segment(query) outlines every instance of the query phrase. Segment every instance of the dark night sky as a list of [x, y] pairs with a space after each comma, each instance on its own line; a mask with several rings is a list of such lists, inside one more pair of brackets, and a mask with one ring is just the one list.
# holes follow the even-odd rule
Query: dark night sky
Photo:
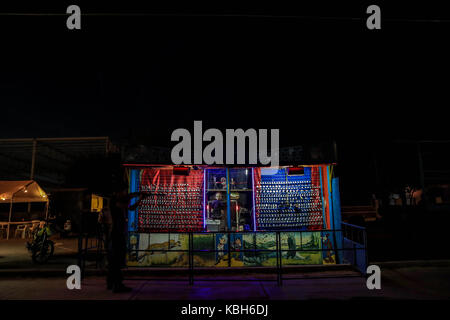
[[[357, 141], [399, 138], [448, 138], [447, 122], [443, 114], [446, 107], [448, 84], [449, 54], [442, 27], [427, 23], [398, 25], [387, 20], [383, 30], [372, 33], [365, 30], [364, 21], [315, 19], [224, 17], [83, 17], [81, 33], [65, 30], [65, 16], [54, 17], [3, 17], [1, 26], [3, 65], [0, 75], [1, 137], [44, 137], [108, 135], [117, 138], [133, 136], [146, 137], [149, 144], [167, 145], [172, 130], [178, 127], [192, 128], [193, 120], [204, 120], [204, 127], [233, 128], [281, 128], [281, 145], [299, 144], [306, 141], [336, 138], [343, 144], [352, 145]], [[296, 14], [307, 12], [297, 8]], [[287, 8], [282, 13], [292, 12]]]
[[[397, 1], [382, 5], [382, 30], [371, 32], [366, 29], [364, 19], [346, 19], [364, 17], [367, 4], [344, 3], [333, 1], [302, 2], [299, 7], [278, 3], [248, 5], [213, 2], [195, 6], [188, 3], [174, 5], [151, 1], [152, 8], [133, 7], [133, 1], [114, 6], [110, 3], [94, 6], [94, 2], [78, 1], [83, 13], [110, 12], [153, 13], [149, 16], [82, 16], [82, 31], [66, 30], [66, 16], [0, 16], [1, 61], [0, 78], [0, 138], [31, 137], [105, 136], [153, 145], [170, 146], [170, 132], [179, 127], [192, 128], [194, 120], [203, 120], [204, 128], [280, 128], [280, 146], [296, 145], [336, 139], [338, 144], [340, 171], [344, 200], [366, 199], [375, 185], [374, 155], [383, 158], [388, 169], [393, 161], [406, 169], [406, 177], [417, 170], [415, 159], [399, 159], [383, 146], [385, 142], [400, 138], [450, 139], [447, 116], [449, 60], [448, 32], [450, 24], [423, 21], [429, 19], [445, 18], [446, 9], [427, 2], [427, 6]], [[15, 0], [8, 9], [2, 0], [2, 12], [40, 12], [65, 13], [66, 4], [48, 7], [41, 1], [29, 7], [18, 7]], [[395, 169], [380, 173], [389, 181]], [[240, 16], [206, 16], [226, 12]], [[186, 16], [187, 13], [206, 14], [201, 16]]]

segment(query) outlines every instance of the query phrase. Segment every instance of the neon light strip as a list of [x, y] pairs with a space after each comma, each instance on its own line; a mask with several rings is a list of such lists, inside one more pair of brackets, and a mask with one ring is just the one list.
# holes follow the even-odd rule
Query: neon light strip
[[326, 222], [326, 218], [325, 207], [323, 191], [322, 176], [322, 167], [320, 166], [318, 166], [319, 171], [320, 175], [320, 179], [321, 195], [322, 204], [323, 218], [323, 223], [325, 230], [327, 227]]
[[254, 169], [252, 166], [252, 186], [253, 204], [253, 213], [254, 231], [256, 231], [256, 214], [255, 203], [256, 205], [255, 197], [255, 193], [254, 176]]
[[203, 227], [205, 230], [206, 224], [206, 169], [204, 169], [203, 180], [204, 178], [204, 183], [203, 200]]
[[330, 225], [331, 229], [335, 229], [334, 224], [334, 214], [332, 204], [331, 195], [331, 191], [329, 166], [326, 167], [327, 171], [327, 176], [328, 194], [328, 203], [330, 215]]
[[229, 170], [230, 169], [226, 168], [226, 176], [227, 194], [227, 220], [228, 230], [231, 230], [231, 208], [230, 191], [230, 187], [229, 185], [230, 181]]
[[[129, 188], [129, 192], [132, 193], [139, 191], [140, 177], [140, 170], [136, 169], [131, 169], [130, 171]], [[137, 230], [138, 220], [138, 208], [133, 209], [135, 210], [128, 210], [128, 231], [130, 231], [134, 232]], [[137, 202], [136, 198], [133, 198], [130, 203], [132, 205], [136, 203]]]

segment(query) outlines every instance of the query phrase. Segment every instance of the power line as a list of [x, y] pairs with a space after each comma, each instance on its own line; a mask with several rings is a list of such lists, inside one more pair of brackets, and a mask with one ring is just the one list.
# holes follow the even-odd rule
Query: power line
[[[107, 13], [81, 13], [81, 16], [96, 17], [156, 17], [203, 18], [217, 17], [218, 18], [248, 18], [271, 19], [288, 19], [321, 20], [362, 21], [363, 21], [367, 18], [359, 17], [325, 16], [315, 16], [293, 15], [280, 15], [258, 14], [213, 14], [183, 13], [118, 13], [111, 12]], [[450, 19], [424, 19], [402, 18], [383, 18], [383, 22], [404, 22], [409, 23], [413, 22], [422, 23], [449, 23]], [[9, 13], [0, 13], [0, 16], [20, 16], [24, 17], [31, 16], [41, 17], [64, 16], [70, 15], [66, 13], [25, 13], [11, 12]]]

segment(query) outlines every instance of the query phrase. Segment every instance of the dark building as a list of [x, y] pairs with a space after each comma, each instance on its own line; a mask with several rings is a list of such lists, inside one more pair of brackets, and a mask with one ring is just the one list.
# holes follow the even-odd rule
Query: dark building
[[0, 180], [36, 180], [42, 187], [64, 187], [68, 183], [67, 178], [69, 171], [81, 161], [96, 158], [105, 158], [119, 152], [118, 147], [113, 144], [108, 137], [82, 137], [78, 138], [41, 138], [19, 139], [0, 139]]

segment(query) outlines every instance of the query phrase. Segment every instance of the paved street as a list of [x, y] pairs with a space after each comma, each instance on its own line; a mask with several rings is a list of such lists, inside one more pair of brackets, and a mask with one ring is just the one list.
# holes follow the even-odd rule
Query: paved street
[[[325, 299], [450, 299], [450, 261], [421, 261], [390, 263], [380, 263], [382, 274], [382, 290], [367, 290], [365, 279], [355, 272], [344, 268], [335, 270], [321, 268], [306, 272], [296, 271], [283, 276], [300, 279], [285, 280], [280, 288], [276, 283], [274, 274], [255, 274], [239, 275], [239, 271], [228, 274], [212, 275], [207, 272], [196, 276], [194, 286], [188, 286], [187, 276], [183, 271], [169, 272], [151, 271], [128, 269], [126, 284], [134, 289], [131, 293], [115, 294], [105, 290], [105, 279], [94, 270], [88, 267], [87, 277], [82, 281], [82, 290], [67, 290], [66, 285], [65, 270], [68, 265], [76, 263], [76, 239], [55, 240], [55, 256], [45, 265], [33, 264], [23, 240], [0, 241], [0, 300], [11, 299], [109, 299], [142, 300], [207, 299]], [[221, 279], [226, 281], [216, 281]], [[244, 279], [249, 281], [239, 281]]]
[[[349, 271], [332, 271], [313, 274], [309, 273], [286, 276], [304, 277], [301, 279], [284, 281], [281, 287], [277, 286], [276, 282], [265, 281], [269, 275], [259, 275], [259, 280], [252, 276], [246, 276], [247, 282], [233, 281], [244, 278], [230, 275], [220, 276], [227, 281], [201, 281], [199, 275], [193, 286], [189, 286], [187, 281], [168, 281], [177, 279], [172, 277], [165, 280], [126, 279], [125, 284], [133, 288], [132, 293], [114, 294], [105, 289], [105, 280], [101, 277], [87, 277], [83, 280], [81, 290], [67, 290], [65, 278], [0, 278], [0, 299], [55, 299], [59, 300], [86, 299], [163, 300], [182, 299], [273, 299], [277, 300], [294, 299], [337, 299], [341, 300], [360, 299], [450, 299], [450, 267], [402, 267], [397, 268], [382, 269], [382, 290], [367, 290], [364, 279]], [[314, 276], [318, 278], [306, 278]]]
[[0, 271], [3, 269], [33, 269], [37, 270], [54, 269], [59, 269], [64, 270], [69, 265], [77, 262], [76, 255], [78, 248], [78, 244], [77, 239], [53, 239], [55, 244], [54, 255], [46, 264], [42, 265], [34, 264], [30, 254], [26, 248], [26, 241], [21, 239], [11, 239], [9, 240], [0, 240]]

